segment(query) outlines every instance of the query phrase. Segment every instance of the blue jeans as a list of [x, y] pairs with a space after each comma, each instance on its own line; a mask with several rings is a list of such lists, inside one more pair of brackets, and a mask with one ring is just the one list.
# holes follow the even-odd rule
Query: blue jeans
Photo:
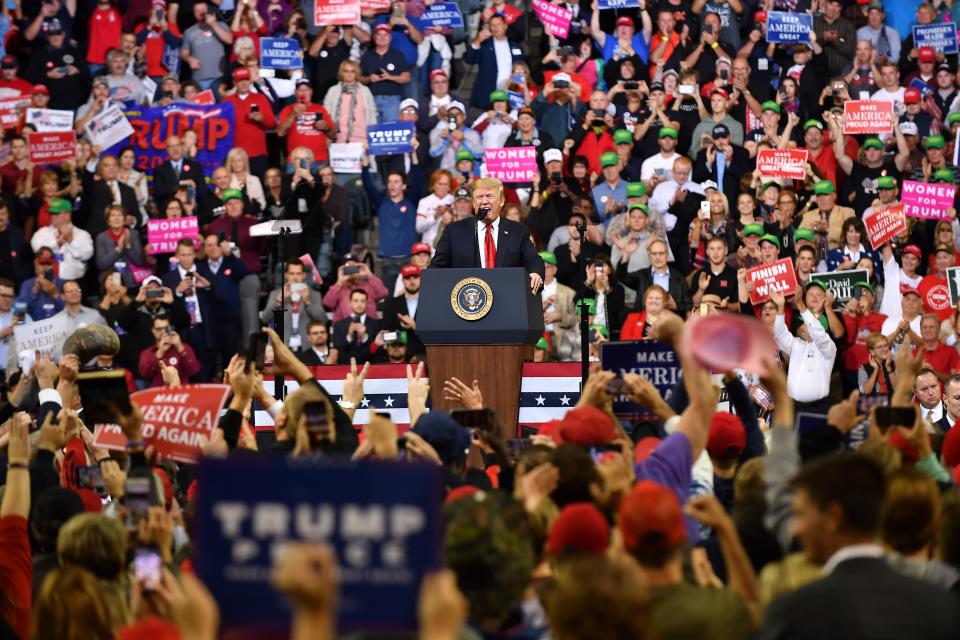
[[412, 75], [418, 84], [416, 88], [416, 93], [413, 97], [418, 100], [430, 94], [429, 89], [429, 75], [432, 70], [442, 68], [442, 57], [439, 52], [432, 48], [424, 64], [416, 68]]
[[399, 107], [402, 97], [394, 95], [374, 95], [375, 104], [378, 112], [378, 121], [382, 123], [389, 122], [395, 122], [399, 121]]
[[217, 101], [219, 101], [219, 98], [217, 90], [223, 79], [217, 76], [216, 78], [197, 80], [196, 81], [202, 91], [204, 90], [211, 89]]

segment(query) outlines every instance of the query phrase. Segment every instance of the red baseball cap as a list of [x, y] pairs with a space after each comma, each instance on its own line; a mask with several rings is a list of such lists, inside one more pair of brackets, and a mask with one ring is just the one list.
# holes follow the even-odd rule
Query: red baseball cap
[[724, 98], [729, 98], [729, 93], [724, 89], [720, 87], [712, 87], [709, 92], [709, 96], [712, 97], [712, 95], [720, 93]]
[[591, 406], [586, 406], [568, 411], [553, 435], [554, 440], [562, 444], [574, 444], [584, 446], [607, 444], [613, 441], [617, 436], [616, 430], [609, 416], [598, 408]]
[[634, 22], [630, 17], [626, 16], [620, 16], [616, 21], [616, 26], [620, 26], [622, 25], [634, 27]]
[[916, 245], [911, 244], [905, 246], [902, 250], [902, 254], [909, 254], [913, 255], [918, 258], [922, 258], [922, 252], [920, 248]]
[[935, 62], [936, 58], [935, 50], [932, 47], [926, 46], [924, 47], [920, 47], [918, 51], [918, 61], [922, 63], [930, 63]]
[[721, 459], [737, 458], [744, 451], [746, 436], [745, 429], [740, 419], [734, 414], [723, 411], [719, 411], [714, 414], [711, 422], [707, 446], [708, 453], [714, 458]]
[[638, 441], [635, 446], [634, 455], [634, 461], [638, 463], [646, 460], [661, 443], [661, 440], [655, 436], [647, 436]]
[[32, 93], [35, 94], [40, 93], [49, 95], [49, 90], [47, 86], [42, 84], [37, 84], [33, 86]]
[[421, 270], [418, 266], [411, 264], [404, 264], [401, 269], [401, 277], [414, 276], [421, 276]]
[[683, 347], [698, 360], [700, 364], [717, 372], [724, 372], [741, 369], [757, 373], [765, 373], [764, 361], [774, 357], [777, 352], [777, 346], [769, 329], [756, 317], [722, 312], [705, 316], [699, 316], [685, 325], [682, 339]]
[[386, 23], [380, 23], [374, 27], [374, 32], [381, 31], [391, 32], [391, 26]]
[[429, 73], [429, 80], [432, 82], [435, 78], [441, 76], [448, 79], [448, 75], [445, 70], [441, 69], [435, 69]]
[[766, 11], [757, 11], [754, 15], [754, 19], [755, 23], [764, 23], [768, 21], [768, 16]]
[[635, 485], [627, 496], [621, 503], [619, 510], [619, 526], [625, 548], [629, 551], [641, 549], [667, 549], [683, 542], [687, 538], [683, 512], [679, 500], [674, 492], [664, 486], [649, 480], [642, 480]]
[[251, 80], [250, 70], [246, 67], [238, 67], [232, 72], [232, 76], [234, 80]]
[[415, 255], [421, 253], [431, 253], [431, 248], [429, 244], [421, 242], [417, 242], [412, 245], [410, 251], [411, 255]]
[[448, 493], [445, 499], [445, 503], [449, 504], [468, 497], [481, 491], [479, 488], [473, 485], [464, 485], [452, 490]]
[[550, 529], [547, 542], [547, 550], [550, 555], [558, 556], [569, 552], [582, 553], [590, 555], [604, 555], [609, 545], [610, 537], [610, 529], [609, 524], [602, 514], [592, 503], [584, 502], [566, 505], [560, 512], [554, 521]]
[[904, 104], [919, 104], [921, 101], [921, 93], [918, 89], [914, 87], [910, 87], [905, 90], [904, 97]]

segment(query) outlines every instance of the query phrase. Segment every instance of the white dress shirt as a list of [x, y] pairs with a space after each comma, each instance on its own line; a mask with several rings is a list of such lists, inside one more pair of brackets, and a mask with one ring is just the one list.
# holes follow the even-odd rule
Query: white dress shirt
[[[194, 274], [194, 287], [189, 294], [176, 294], [185, 298], [185, 304], [191, 304], [195, 305], [195, 315], [197, 324], [203, 322], [203, 320], [198, 299], [196, 295], [196, 276], [198, 275], [196, 272], [196, 265], [194, 264], [189, 271], [189, 272]], [[187, 270], [185, 270], [182, 266], [178, 265], [177, 269], [182, 280], [186, 279]]]
[[831, 556], [823, 566], [822, 571], [825, 576], [830, 574], [840, 564], [845, 561], [858, 558], [882, 558], [884, 555], [884, 549], [879, 545], [871, 543], [859, 544], [849, 545], [838, 550]]
[[[487, 268], [485, 252], [485, 243], [487, 223], [486, 221], [479, 221], [477, 224], [477, 236], [482, 268]], [[495, 247], [498, 247], [498, 234], [500, 218], [499, 215], [492, 223], [492, 234]], [[488, 265], [492, 267], [496, 265]]]
[[93, 257], [94, 251], [93, 240], [88, 232], [75, 226], [73, 228], [73, 240], [60, 246], [57, 239], [58, 231], [56, 227], [49, 225], [37, 230], [31, 239], [31, 247], [36, 254], [42, 247], [49, 247], [55, 254], [60, 262], [59, 271], [59, 277], [65, 280], [79, 279], [83, 277], [87, 269], [87, 262]]

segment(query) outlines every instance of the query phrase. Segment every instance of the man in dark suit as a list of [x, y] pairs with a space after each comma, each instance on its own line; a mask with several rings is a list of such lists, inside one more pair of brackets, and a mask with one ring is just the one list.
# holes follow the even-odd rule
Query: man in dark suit
[[220, 242], [217, 234], [210, 234], [205, 237], [203, 249], [205, 257], [196, 263], [198, 276], [210, 282], [210, 293], [212, 304], [212, 320], [216, 327], [211, 333], [212, 342], [208, 345], [211, 354], [218, 353], [221, 359], [220, 366], [225, 368], [234, 354], [238, 353], [240, 342], [240, 322], [241, 308], [239, 283], [246, 276], [247, 272], [242, 262], [233, 254], [234, 248], [229, 241]]
[[468, 65], [480, 65], [471, 96], [471, 106], [485, 110], [489, 105], [489, 96], [496, 88], [498, 64], [497, 53], [495, 45], [497, 41], [507, 44], [512, 61], [525, 61], [522, 46], [518, 43], [508, 40], [506, 20], [502, 16], [496, 14], [490, 17], [487, 27], [480, 30], [477, 36], [467, 49], [463, 57], [464, 63]]
[[153, 174], [153, 194], [159, 207], [175, 194], [176, 188], [182, 184], [194, 187], [195, 199], [205, 183], [203, 170], [200, 163], [184, 157], [184, 146], [180, 137], [175, 135], [167, 138], [166, 145], [168, 159], [155, 168]]
[[[856, 452], [825, 456], [804, 466], [791, 483], [794, 489], [792, 530], [796, 533], [807, 559], [823, 568], [823, 578], [775, 600], [767, 610], [765, 626], [759, 637], [766, 639], [789, 638], [820, 638], [869, 639], [921, 638], [928, 640], [954, 638], [960, 626], [960, 612], [955, 595], [934, 584], [908, 577], [894, 569], [884, 557], [885, 549], [877, 544], [886, 494], [884, 472], [874, 461]], [[926, 526], [926, 522], [917, 521], [916, 527]]]
[[380, 323], [377, 319], [369, 317], [366, 313], [367, 305], [367, 292], [361, 289], [354, 289], [351, 293], [350, 298], [351, 316], [338, 321], [333, 325], [333, 340], [340, 362], [349, 363], [351, 358], [355, 358], [358, 364], [362, 364], [369, 360], [373, 353], [371, 349], [380, 330]]
[[664, 288], [668, 293], [667, 307], [682, 317], [692, 308], [692, 300], [686, 280], [680, 271], [667, 264], [669, 254], [666, 242], [659, 240], [650, 243], [648, 251], [650, 258], [651, 266], [634, 272], [625, 273], [622, 268], [625, 263], [621, 263], [621, 271], [618, 275], [625, 286], [635, 289], [637, 293], [635, 311], [644, 311], [643, 294], [652, 285], [657, 284]]
[[524, 267], [528, 273], [533, 294], [538, 294], [543, 283], [545, 267], [530, 239], [530, 232], [526, 225], [502, 218], [499, 214], [504, 202], [503, 185], [498, 179], [486, 178], [475, 181], [473, 192], [473, 206], [475, 212], [486, 211], [481, 219], [476, 216], [460, 220], [447, 226], [440, 238], [430, 267], [451, 268]]
[[384, 331], [406, 332], [406, 350], [408, 354], [416, 355], [425, 353], [425, 347], [416, 333], [416, 314], [418, 306], [421, 277], [421, 268], [413, 264], [406, 264], [401, 269], [400, 273], [403, 279], [404, 293], [395, 297], [384, 300], [382, 304], [382, 322]]
[[[698, 152], [693, 166], [694, 180], [701, 183], [708, 180], [713, 180], [727, 197], [729, 202], [735, 203], [740, 191], [740, 180], [743, 175], [753, 170], [754, 166], [746, 149], [733, 143], [729, 129], [725, 124], [719, 123], [714, 126], [712, 132], [713, 142]], [[721, 159], [723, 163], [721, 175]]]
[[176, 254], [178, 259], [178, 265], [161, 276], [162, 284], [174, 292], [174, 308], [180, 308], [189, 317], [189, 325], [179, 332], [181, 337], [190, 345], [201, 364], [201, 370], [194, 378], [194, 382], [206, 382], [211, 380], [213, 372], [213, 359], [208, 352], [215, 343], [213, 332], [220, 330], [216, 325], [211, 281], [197, 273], [196, 252], [192, 239], [184, 238], [178, 242]]
[[299, 360], [307, 366], [318, 366], [328, 364], [337, 364], [337, 351], [331, 346], [328, 328], [326, 322], [322, 320], [311, 320], [307, 328], [308, 344], [296, 354]]
[[75, 220], [78, 227], [86, 230], [94, 240], [107, 228], [105, 213], [107, 206], [117, 203], [123, 207], [129, 224], [132, 217], [137, 225], [145, 224], [145, 220], [141, 220], [139, 206], [135, 190], [118, 179], [119, 164], [115, 156], [105, 155], [100, 158], [97, 171], [98, 180], [88, 172], [84, 172], [83, 180], [84, 206], [82, 210], [84, 214], [83, 220]]

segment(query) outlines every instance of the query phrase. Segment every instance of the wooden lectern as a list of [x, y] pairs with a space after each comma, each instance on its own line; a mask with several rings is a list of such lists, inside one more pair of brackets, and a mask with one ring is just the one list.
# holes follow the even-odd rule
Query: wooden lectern
[[541, 296], [531, 293], [528, 274], [521, 268], [471, 269], [447, 269], [427, 268], [422, 274], [420, 298], [417, 311], [417, 333], [427, 348], [427, 363], [431, 384], [431, 399], [433, 409], [450, 410], [459, 406], [444, 401], [443, 381], [455, 376], [469, 386], [475, 379], [479, 381], [486, 406], [494, 410], [501, 421], [506, 439], [516, 437], [518, 421], [523, 360], [532, 359], [533, 347], [544, 332]]

